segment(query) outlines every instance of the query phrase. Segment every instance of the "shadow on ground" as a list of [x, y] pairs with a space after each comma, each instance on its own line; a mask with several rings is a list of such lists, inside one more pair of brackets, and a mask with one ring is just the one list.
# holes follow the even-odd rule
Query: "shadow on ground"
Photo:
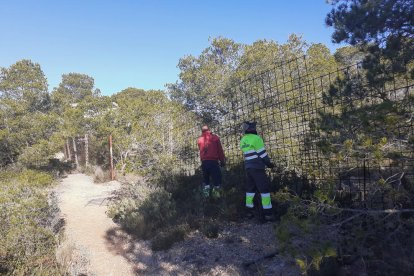
[[137, 275], [300, 275], [300, 272], [292, 260], [273, 253], [277, 252], [277, 244], [273, 229], [274, 225], [270, 224], [259, 224], [244, 222], [246, 223], [231, 223], [221, 227], [219, 236], [214, 239], [208, 239], [200, 231], [194, 231], [187, 235], [185, 240], [174, 245], [170, 250], [153, 252], [150, 247], [150, 241], [136, 240], [117, 227], [106, 232], [107, 247], [113, 252], [120, 254], [132, 264]]

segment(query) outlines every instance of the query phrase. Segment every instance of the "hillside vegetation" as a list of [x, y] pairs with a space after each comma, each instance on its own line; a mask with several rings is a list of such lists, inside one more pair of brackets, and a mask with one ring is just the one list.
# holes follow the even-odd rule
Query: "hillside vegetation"
[[[59, 241], [59, 223], [51, 190], [57, 178], [72, 170], [109, 176], [109, 134], [113, 142], [113, 158], [117, 179], [125, 179], [132, 175], [139, 176], [139, 180], [127, 181], [109, 206], [108, 215], [130, 233], [141, 239], [151, 239], [152, 250], [166, 250], [195, 230], [201, 231], [205, 237], [213, 239], [218, 236], [222, 225], [229, 221], [238, 222], [243, 220], [243, 172], [241, 155], [238, 148], [240, 125], [244, 120], [257, 120], [272, 157], [278, 165], [271, 174], [274, 211], [279, 220], [275, 233], [280, 244], [278, 254], [294, 257], [303, 274], [367, 273], [378, 274], [408, 274], [413, 271], [414, 189], [414, 118], [414, 7], [410, 1], [397, 0], [375, 1], [366, 0], [344, 1], [331, 1], [332, 9], [325, 22], [336, 29], [332, 37], [336, 43], [349, 43], [332, 53], [324, 44], [306, 42], [302, 37], [292, 34], [285, 43], [262, 39], [246, 45], [224, 37], [211, 38], [208, 46], [198, 56], [188, 55], [178, 61], [179, 81], [167, 85], [166, 91], [146, 90], [130, 87], [109, 96], [102, 95], [91, 76], [74, 72], [62, 74], [61, 83], [50, 91], [40, 64], [27, 59], [21, 60], [0, 71], [0, 264], [0, 273], [10, 275], [53, 275], [63, 273], [56, 261], [54, 251]], [[201, 126], [206, 123], [222, 136], [228, 161], [223, 181], [224, 185], [220, 198], [202, 199], [200, 188], [201, 181], [196, 140]], [[63, 152], [64, 158], [55, 158], [57, 152]]]

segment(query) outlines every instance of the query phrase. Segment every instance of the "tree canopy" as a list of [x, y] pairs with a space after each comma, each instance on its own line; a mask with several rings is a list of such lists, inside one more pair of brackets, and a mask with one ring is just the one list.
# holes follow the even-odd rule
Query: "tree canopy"
[[380, 59], [384, 58], [388, 60], [393, 71], [400, 71], [404, 72], [409, 64], [414, 60], [414, 2], [410, 0], [336, 0], [332, 1], [333, 8], [326, 18], [326, 25], [334, 27], [334, 32], [332, 36], [332, 40], [337, 43], [346, 42], [352, 45], [359, 47], [369, 54], [365, 60], [365, 66], [378, 73], [380, 69]]

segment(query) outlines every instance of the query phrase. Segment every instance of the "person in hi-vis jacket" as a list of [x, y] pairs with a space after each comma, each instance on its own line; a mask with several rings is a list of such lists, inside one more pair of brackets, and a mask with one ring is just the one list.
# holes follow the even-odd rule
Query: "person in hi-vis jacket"
[[274, 166], [266, 152], [263, 140], [257, 133], [256, 128], [256, 122], [244, 122], [242, 125], [242, 130], [244, 134], [240, 142], [240, 147], [244, 156], [244, 164], [246, 171], [246, 199], [247, 217], [253, 217], [253, 211], [254, 205], [253, 200], [256, 192], [260, 193], [261, 200], [263, 211], [264, 219], [270, 221], [274, 219], [272, 210], [272, 206], [270, 194], [270, 182], [266, 174], [265, 169], [266, 167], [273, 168]]

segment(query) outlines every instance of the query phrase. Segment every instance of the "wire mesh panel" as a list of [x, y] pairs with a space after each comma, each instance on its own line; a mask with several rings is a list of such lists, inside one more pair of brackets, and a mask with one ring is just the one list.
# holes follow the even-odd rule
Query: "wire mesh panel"
[[[413, 179], [414, 157], [413, 115], [414, 111], [414, 81], [408, 75], [386, 72], [377, 78], [375, 82], [366, 77], [366, 73], [360, 63], [316, 77], [305, 56], [275, 65], [271, 68], [239, 83], [224, 92], [220, 103], [224, 111], [212, 128], [221, 138], [230, 170], [238, 170], [242, 176], [242, 155], [238, 145], [241, 135], [240, 126], [243, 121], [256, 121], [259, 135], [263, 137], [268, 152], [278, 169], [270, 173], [276, 187], [289, 186], [299, 194], [306, 188], [337, 190], [338, 198], [357, 204], [386, 207], [388, 203], [384, 202], [382, 193], [378, 192], [384, 184], [398, 185]], [[189, 173], [194, 173], [199, 165], [196, 142], [202, 125], [187, 128], [184, 139], [194, 153], [185, 159], [181, 167]]]

